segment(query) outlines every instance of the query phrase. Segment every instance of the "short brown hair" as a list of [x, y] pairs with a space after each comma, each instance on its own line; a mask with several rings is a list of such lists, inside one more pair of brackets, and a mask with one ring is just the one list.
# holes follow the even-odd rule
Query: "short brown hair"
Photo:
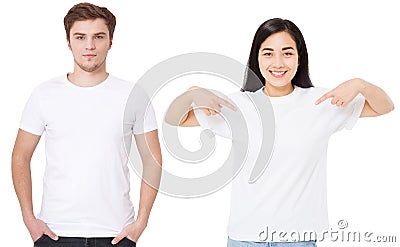
[[66, 33], [67, 39], [70, 42], [70, 30], [73, 25], [76, 21], [93, 20], [99, 18], [105, 19], [109, 32], [110, 39], [112, 39], [116, 24], [116, 19], [114, 15], [106, 8], [97, 6], [90, 3], [84, 2], [85, 3], [80, 3], [73, 6], [68, 12], [64, 18], [64, 25]]

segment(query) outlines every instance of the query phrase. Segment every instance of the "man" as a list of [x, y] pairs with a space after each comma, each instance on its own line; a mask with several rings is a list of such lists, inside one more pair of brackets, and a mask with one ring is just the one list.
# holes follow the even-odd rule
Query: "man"
[[[138, 239], [146, 227], [151, 209], [155, 199], [160, 178], [161, 154], [154, 112], [144, 92], [135, 87], [131, 92], [132, 84], [106, 73], [106, 58], [112, 43], [116, 20], [114, 15], [106, 8], [86, 3], [81, 3], [72, 7], [64, 18], [68, 46], [74, 58], [74, 72], [52, 79], [38, 86], [33, 92], [24, 109], [12, 156], [12, 171], [14, 186], [20, 204], [24, 222], [36, 246], [73, 246], [135, 246]], [[44, 131], [46, 135], [46, 164], [41, 212], [35, 217], [32, 201], [32, 186], [30, 170], [31, 157]], [[129, 197], [130, 186], [129, 181], [128, 157], [125, 150], [125, 145], [129, 150], [133, 133], [143, 165], [143, 175], [140, 192], [139, 208], [136, 220], [132, 203]]]

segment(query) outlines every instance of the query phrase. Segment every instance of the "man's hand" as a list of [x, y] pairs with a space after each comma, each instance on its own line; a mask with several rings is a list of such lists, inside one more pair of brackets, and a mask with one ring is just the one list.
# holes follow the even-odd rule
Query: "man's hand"
[[111, 243], [114, 245], [120, 242], [125, 237], [134, 242], [137, 243], [138, 240], [141, 235], [145, 229], [147, 225], [147, 224], [138, 221], [135, 222], [128, 225], [121, 231], [119, 235], [114, 238]]
[[58, 239], [58, 236], [52, 231], [50, 229], [44, 222], [38, 219], [34, 218], [32, 219], [25, 222], [25, 223], [27, 227], [33, 241], [34, 242], [36, 242], [42, 235], [46, 235], [48, 236], [55, 241], [59, 240]]

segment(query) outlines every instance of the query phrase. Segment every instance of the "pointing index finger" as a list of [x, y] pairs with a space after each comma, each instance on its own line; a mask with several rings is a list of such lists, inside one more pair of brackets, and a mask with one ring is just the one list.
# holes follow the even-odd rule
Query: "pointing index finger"
[[235, 106], [228, 101], [222, 98], [219, 98], [219, 102], [218, 103], [222, 105], [227, 107], [232, 110], [235, 111], [237, 110]]
[[317, 105], [329, 98], [331, 97], [330, 92], [326, 93], [315, 102], [315, 105]]

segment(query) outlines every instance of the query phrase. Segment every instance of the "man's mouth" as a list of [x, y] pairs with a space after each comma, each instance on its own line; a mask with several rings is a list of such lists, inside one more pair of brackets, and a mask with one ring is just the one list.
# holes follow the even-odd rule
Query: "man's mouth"
[[96, 54], [84, 54], [83, 56], [88, 58], [92, 58], [96, 56]]

